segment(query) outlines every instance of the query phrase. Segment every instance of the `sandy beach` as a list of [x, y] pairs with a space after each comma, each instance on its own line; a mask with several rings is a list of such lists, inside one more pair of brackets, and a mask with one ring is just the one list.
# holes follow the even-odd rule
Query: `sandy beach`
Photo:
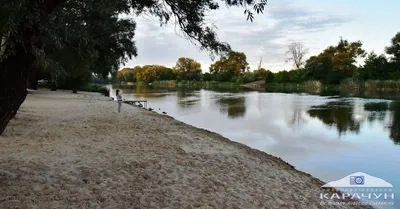
[[276, 209], [289, 208], [302, 209], [325, 208], [362, 208], [355, 206], [320, 205], [321, 181], [294, 168], [278, 158], [229, 140], [217, 134], [185, 124], [167, 116], [124, 104], [121, 113], [117, 113], [117, 103], [96, 93], [82, 93], [74, 94], [64, 91], [53, 92], [41, 90], [30, 92], [19, 112], [0, 137], [0, 208], [40, 209], [51, 208], [107, 208], [114, 209], [137, 208], [239, 208], [248, 209], [257, 208]]

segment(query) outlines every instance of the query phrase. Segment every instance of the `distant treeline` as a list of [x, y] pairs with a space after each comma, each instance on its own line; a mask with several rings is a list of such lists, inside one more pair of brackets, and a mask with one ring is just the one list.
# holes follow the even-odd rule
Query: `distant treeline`
[[245, 83], [257, 80], [265, 79], [267, 70], [261, 68], [251, 72], [245, 54], [241, 52], [236, 52], [232, 51], [210, 66], [210, 72], [202, 73], [201, 64], [193, 59], [184, 57], [178, 59], [177, 63], [172, 69], [161, 65], [151, 65], [137, 66], [133, 68], [124, 68], [117, 73], [113, 75], [112, 80], [118, 82], [141, 82], [150, 83], [156, 81], [165, 81], [169, 80], [184, 81], [213, 81], [224, 82]]
[[[391, 45], [385, 48], [386, 54], [377, 55], [373, 52], [367, 54], [362, 48], [362, 43], [359, 41], [355, 42], [351, 42], [341, 39], [336, 46], [330, 46], [318, 55], [312, 56], [305, 62], [305, 66], [296, 70], [286, 71], [281, 71], [277, 73], [268, 73], [266, 79], [267, 83], [275, 82], [280, 83], [299, 83], [312, 80], [321, 82], [324, 84], [345, 84], [356, 83], [357, 85], [365, 83], [365, 87], [369, 88], [382, 87], [381, 85], [399, 87], [400, 82], [394, 82], [400, 80], [400, 32], [391, 41]], [[355, 60], [365, 58], [363, 65], [357, 66]]]
[[[126, 83], [130, 82], [137, 83], [153, 83], [156, 81], [173, 81], [177, 83], [197, 82], [196, 84], [207, 82], [215, 82], [239, 84], [243, 84], [255, 81], [265, 80], [267, 85], [272, 83], [277, 84], [282, 84], [291, 83], [300, 84], [335, 85], [341, 84], [348, 88], [364, 88], [369, 90], [390, 89], [400, 90], [400, 33], [398, 33], [391, 39], [391, 44], [385, 48], [385, 53], [378, 55], [373, 52], [366, 53], [362, 46], [361, 41], [350, 42], [341, 38], [337, 45], [328, 47], [319, 54], [312, 56], [306, 60], [301, 60], [303, 56], [294, 56], [289, 60], [293, 60], [295, 64], [295, 69], [289, 70], [283, 70], [275, 73], [261, 67], [261, 62], [257, 69], [250, 70], [246, 55], [242, 52], [231, 51], [209, 66], [209, 72], [202, 73], [201, 64], [192, 58], [183, 57], [178, 59], [175, 66], [171, 68], [160, 65], [152, 65], [136, 66], [132, 68], [124, 68], [117, 72], [112, 73], [111, 79], [105, 77], [98, 74], [88, 73], [75, 76], [71, 74], [64, 76], [60, 76], [53, 80], [54, 84], [58, 88], [65, 88], [77, 90], [91, 82], [104, 83]], [[293, 55], [304, 55], [304, 51], [297, 51], [294, 48]], [[48, 77], [55, 77], [42, 72], [41, 75], [33, 78]], [[364, 59], [363, 65], [357, 65], [357, 60]]]
[[[181, 81], [210, 81], [242, 83], [247, 83], [260, 80], [265, 80], [267, 84], [272, 83], [303, 83], [307, 81], [318, 81], [323, 84], [334, 85], [343, 83], [360, 85], [361, 84], [367, 88], [399, 88], [400, 72], [400, 32], [391, 39], [391, 45], [385, 48], [385, 54], [376, 55], [374, 52], [366, 53], [362, 46], [362, 41], [350, 42], [341, 38], [337, 45], [328, 47], [319, 54], [311, 57], [303, 62], [299, 61], [296, 65], [296, 69], [287, 71], [285, 70], [274, 73], [259, 66], [257, 69], [251, 71], [244, 52], [237, 52], [233, 51], [222, 57], [210, 66], [209, 72], [202, 73], [200, 63], [190, 58], [179, 58], [175, 66], [170, 68], [160, 65], [153, 65], [137, 66], [133, 68], [125, 68], [113, 75], [112, 80], [116, 82], [143, 82], [148, 83], [156, 81], [170, 80]], [[356, 61], [365, 58], [363, 65], [356, 65]]]

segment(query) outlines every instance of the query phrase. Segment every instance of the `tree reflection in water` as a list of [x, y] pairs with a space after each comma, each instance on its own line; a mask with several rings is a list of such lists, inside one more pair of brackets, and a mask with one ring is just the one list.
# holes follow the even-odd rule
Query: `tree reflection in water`
[[326, 104], [317, 106], [313, 106], [312, 109], [308, 110], [308, 113], [311, 117], [320, 119], [323, 123], [331, 126], [335, 126], [340, 136], [344, 133], [349, 132], [358, 134], [360, 131], [360, 122], [355, 120], [353, 116], [353, 109], [351, 103], [346, 101], [335, 101], [333, 102], [329, 102]]
[[392, 103], [390, 107], [391, 111], [391, 118], [390, 127], [389, 125], [390, 132], [389, 136], [393, 141], [395, 144], [400, 145], [400, 101], [396, 101]]
[[245, 97], [221, 97], [216, 100], [217, 106], [218, 104], [220, 108], [220, 112], [225, 113], [227, 113], [229, 118], [237, 118], [244, 117], [246, 110]]
[[[353, 114], [353, 110], [351, 102], [341, 101], [335, 101], [333, 102], [329, 102], [323, 105], [315, 106], [311, 107], [311, 109], [307, 111], [310, 117], [317, 118], [327, 125], [336, 127], [336, 128], [340, 136], [344, 133], [349, 132], [358, 134], [360, 131], [360, 122], [354, 119]], [[383, 124], [387, 115], [388, 111], [386, 110], [390, 110], [390, 120], [388, 128], [389, 130], [389, 137], [395, 144], [400, 145], [400, 101], [394, 101], [389, 106], [382, 103], [366, 103], [364, 107], [367, 114], [367, 121], [371, 123], [376, 121]]]
[[183, 109], [187, 109], [194, 106], [194, 105], [199, 103], [201, 99], [197, 89], [178, 88], [177, 90], [176, 88], [177, 94], [177, 98], [178, 106]]

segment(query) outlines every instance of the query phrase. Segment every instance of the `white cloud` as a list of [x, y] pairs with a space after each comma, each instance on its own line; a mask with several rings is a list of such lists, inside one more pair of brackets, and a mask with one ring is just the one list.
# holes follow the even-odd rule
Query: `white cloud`
[[[297, 40], [304, 42], [305, 46], [310, 48], [310, 52], [317, 52], [321, 47], [315, 45], [313, 35], [333, 27], [342, 25], [352, 20], [346, 16], [327, 13], [323, 13], [319, 11], [313, 11], [305, 7], [295, 6], [286, 0], [269, 4], [266, 8], [264, 15], [257, 15], [253, 23], [247, 21], [242, 8], [226, 8], [222, 3], [220, 10], [216, 11], [208, 16], [209, 22], [215, 24], [218, 28], [217, 32], [221, 41], [228, 42], [231, 46], [233, 50], [244, 52], [250, 65], [253, 69], [257, 66], [261, 56], [263, 60], [263, 67], [275, 71], [291, 68], [291, 64], [284, 62], [284, 53], [288, 42]], [[160, 64], [171, 67], [175, 64], [176, 60], [180, 57], [190, 57], [198, 61], [202, 64], [203, 71], [208, 71], [208, 67], [212, 62], [208, 56], [207, 52], [199, 50], [187, 40], [177, 35], [173, 23], [164, 27], [160, 27], [157, 18], [146, 16], [137, 19], [137, 31], [136, 42], [138, 50], [138, 56], [125, 65], [130, 66], [149, 64]]]

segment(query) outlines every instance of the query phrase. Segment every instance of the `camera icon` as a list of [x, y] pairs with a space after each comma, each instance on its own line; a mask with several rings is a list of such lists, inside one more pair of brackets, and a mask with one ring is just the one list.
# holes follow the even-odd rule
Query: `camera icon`
[[350, 185], [364, 185], [364, 176], [350, 176]]

